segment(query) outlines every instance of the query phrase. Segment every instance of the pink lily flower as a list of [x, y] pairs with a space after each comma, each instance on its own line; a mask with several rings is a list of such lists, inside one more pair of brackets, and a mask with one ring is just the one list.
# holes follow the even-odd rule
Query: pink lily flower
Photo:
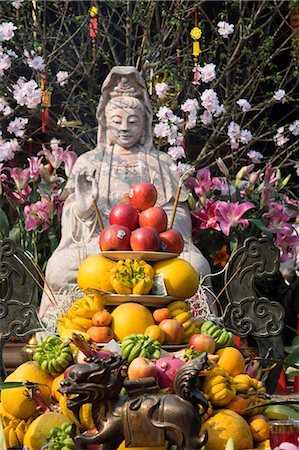
[[30, 158], [27, 158], [29, 162], [29, 171], [30, 179], [34, 182], [36, 182], [39, 177], [40, 173], [40, 167], [42, 159], [34, 156]]
[[0, 196], [2, 196], [3, 189], [2, 184], [4, 182], [7, 180], [7, 175], [3, 173], [2, 174], [2, 169], [4, 166], [4, 164], [0, 163]]
[[271, 233], [288, 233], [290, 228], [293, 229], [290, 225], [286, 223], [290, 220], [290, 216], [288, 215], [287, 211], [283, 205], [276, 203], [271, 203], [270, 207], [268, 212], [262, 215], [263, 218], [269, 219], [269, 223], [267, 227]]
[[227, 180], [225, 177], [214, 177], [213, 179], [212, 177], [211, 188], [214, 192], [215, 190], [220, 191], [220, 194], [224, 196], [228, 195], [230, 190]]
[[38, 201], [30, 205], [26, 205], [24, 209], [25, 223], [25, 229], [28, 231], [36, 230], [40, 233], [48, 229], [50, 225], [48, 204], [40, 201]]
[[32, 190], [30, 186], [28, 184], [23, 190], [19, 192], [17, 191], [11, 191], [13, 192], [7, 191], [6, 193], [6, 197], [15, 203], [16, 202], [20, 204], [23, 204], [29, 201], [29, 197]]
[[206, 193], [210, 190], [212, 185], [211, 178], [211, 174], [209, 169], [208, 168], [204, 168], [197, 171], [196, 177], [192, 177], [188, 178], [185, 182], [187, 189], [193, 188], [195, 192], [199, 197], [206, 196]]
[[229, 236], [231, 226], [232, 227], [236, 227], [241, 224], [242, 229], [246, 229], [249, 225], [248, 219], [241, 219], [242, 216], [250, 209], [254, 208], [255, 206], [252, 202], [245, 202], [240, 204], [237, 202], [232, 203], [219, 201], [218, 205], [218, 215], [215, 219], [219, 222], [222, 232], [227, 236]]
[[280, 251], [280, 261], [283, 262], [287, 261], [287, 260], [292, 258], [294, 253], [294, 249], [298, 244], [299, 246], [299, 236], [291, 234], [291, 229], [290, 232], [285, 234], [277, 234], [275, 240], [275, 244], [279, 247]]
[[272, 197], [273, 185], [280, 179], [273, 174], [273, 169], [271, 165], [267, 165], [265, 171], [263, 184], [263, 188], [261, 196], [261, 208], [265, 208], [264, 207], [268, 208]]
[[73, 151], [69, 151], [67, 150], [64, 152], [63, 159], [65, 165], [64, 170], [65, 168], [65, 173], [68, 179], [70, 177], [73, 167], [78, 157], [76, 153]]
[[59, 145], [53, 147], [52, 151], [48, 150], [43, 144], [43, 150], [42, 150], [38, 153], [38, 157], [40, 155], [44, 155], [46, 159], [50, 162], [51, 166], [55, 169], [59, 168], [63, 161], [64, 155], [64, 150], [63, 148], [58, 146]]
[[206, 202], [206, 207], [191, 212], [192, 215], [201, 222], [200, 225], [200, 229], [203, 229], [212, 228], [219, 231], [221, 230], [219, 225], [217, 222], [218, 204], [221, 202], [217, 201], [214, 204], [209, 198]]
[[10, 174], [14, 181], [16, 185], [17, 191], [20, 192], [25, 188], [28, 183], [30, 179], [30, 172], [29, 168], [27, 168], [23, 169], [18, 167], [13, 167], [15, 168], [8, 168]]

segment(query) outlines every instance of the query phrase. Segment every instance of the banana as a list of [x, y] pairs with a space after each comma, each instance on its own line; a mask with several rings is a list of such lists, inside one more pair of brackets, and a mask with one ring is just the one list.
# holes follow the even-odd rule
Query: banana
[[190, 309], [190, 305], [184, 301], [182, 300], [176, 300], [167, 305], [167, 308], [172, 312], [176, 310], [176, 309], [180, 309], [184, 311], [189, 311]]
[[8, 439], [9, 447], [11, 448], [15, 448], [19, 447], [20, 443], [17, 437], [17, 435], [15, 429], [12, 427], [11, 426], [9, 430]]
[[127, 358], [129, 363], [133, 361], [136, 357], [138, 357], [142, 347], [142, 343], [137, 343], [133, 348], [130, 353], [128, 357]]
[[184, 312], [180, 314], [176, 316], [175, 315], [175, 320], [180, 321], [178, 322], [182, 323], [190, 319], [191, 318], [191, 314], [188, 312]]
[[122, 356], [126, 358], [128, 357], [131, 351], [135, 345], [135, 344], [133, 341], [132, 343], [128, 343], [128, 344], [124, 346], [122, 344]]
[[190, 319], [182, 323], [182, 325], [185, 331], [190, 327], [192, 327], [190, 326], [194, 324], [192, 323], [194, 323], [192, 319]]
[[17, 425], [16, 429], [15, 429], [18, 440], [22, 446], [23, 442], [23, 441], [25, 433], [25, 421], [24, 419]]

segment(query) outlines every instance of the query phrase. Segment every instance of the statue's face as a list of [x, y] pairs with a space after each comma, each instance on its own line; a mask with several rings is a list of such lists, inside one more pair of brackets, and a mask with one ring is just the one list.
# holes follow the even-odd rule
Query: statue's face
[[139, 142], [143, 132], [144, 120], [142, 111], [134, 108], [121, 108], [115, 107], [115, 109], [109, 109], [106, 113], [106, 117], [107, 131], [109, 142], [117, 144], [125, 148], [131, 148]]

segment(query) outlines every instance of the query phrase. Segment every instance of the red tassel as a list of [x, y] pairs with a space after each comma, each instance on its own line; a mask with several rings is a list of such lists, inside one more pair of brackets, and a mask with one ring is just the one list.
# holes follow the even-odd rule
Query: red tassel
[[234, 342], [235, 346], [241, 347], [240, 346], [240, 338], [241, 337], [234, 335]]
[[282, 369], [280, 373], [279, 379], [278, 382], [276, 389], [276, 393], [285, 394], [288, 392], [287, 389], [287, 382], [285, 373], [283, 369]]
[[98, 30], [98, 22], [96, 17], [94, 17], [90, 19], [90, 24], [89, 28], [90, 36], [91, 38], [95, 38], [97, 36]]
[[43, 133], [47, 130], [46, 129], [49, 119], [49, 112], [48, 108], [44, 108], [46, 109], [43, 109], [42, 114], [42, 131]]

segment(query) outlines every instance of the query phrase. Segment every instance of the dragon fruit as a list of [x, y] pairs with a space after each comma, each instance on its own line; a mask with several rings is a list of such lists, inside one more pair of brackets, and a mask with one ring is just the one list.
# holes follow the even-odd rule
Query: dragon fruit
[[160, 388], [168, 388], [172, 394], [174, 391], [173, 384], [175, 376], [177, 372], [185, 363], [179, 359], [172, 355], [168, 357], [163, 357], [155, 361], [154, 361], [157, 367], [157, 377]]

